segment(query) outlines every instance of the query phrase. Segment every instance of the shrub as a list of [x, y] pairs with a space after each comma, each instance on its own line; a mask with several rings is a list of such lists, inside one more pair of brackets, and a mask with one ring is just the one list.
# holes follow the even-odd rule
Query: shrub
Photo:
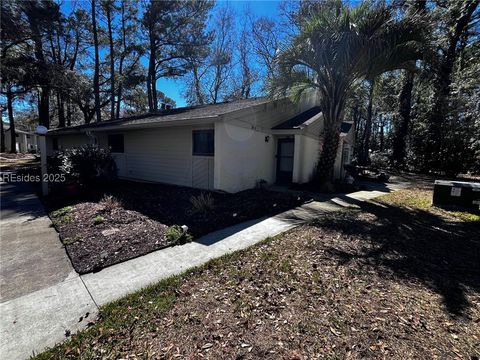
[[178, 225], [175, 225], [171, 226], [167, 229], [165, 234], [167, 239], [169, 243], [181, 245], [192, 241], [192, 236], [185, 231], [179, 226]]
[[389, 154], [385, 152], [381, 152], [377, 151], [379, 152], [372, 152], [370, 155], [371, 166], [380, 169], [384, 169], [389, 167]]
[[93, 219], [93, 221], [94, 225], [98, 225], [103, 223], [105, 222], [105, 218], [99, 215], [97, 216]]
[[63, 225], [68, 223], [72, 220], [72, 216], [71, 213], [73, 209], [70, 205], [66, 207], [62, 208], [52, 212], [50, 216], [54, 225], [57, 226]]
[[119, 200], [114, 197], [110, 195], [105, 195], [101, 200], [99, 204], [103, 207], [106, 212], [111, 212], [116, 209], [122, 208], [122, 204]]
[[105, 183], [109, 182], [115, 178], [117, 169], [115, 162], [109, 151], [98, 147], [94, 145], [83, 145], [83, 146], [71, 148], [57, 152], [49, 158], [48, 162], [49, 166], [49, 173], [57, 173], [64, 174], [67, 179], [84, 184], [99, 183], [97, 182]]
[[197, 196], [192, 196], [190, 199], [194, 213], [205, 213], [213, 209], [214, 207], [214, 200], [211, 194], [202, 192]]

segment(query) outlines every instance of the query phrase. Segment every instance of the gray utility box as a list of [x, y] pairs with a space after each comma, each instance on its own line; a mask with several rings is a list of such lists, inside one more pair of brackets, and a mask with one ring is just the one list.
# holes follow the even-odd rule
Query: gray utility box
[[480, 183], [454, 181], [436, 180], [434, 185], [433, 200], [433, 205], [444, 207], [459, 207], [478, 210], [480, 209]]

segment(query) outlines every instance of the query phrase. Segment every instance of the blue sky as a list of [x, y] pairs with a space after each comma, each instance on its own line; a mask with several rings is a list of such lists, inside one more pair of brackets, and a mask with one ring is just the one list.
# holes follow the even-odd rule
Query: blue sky
[[[274, 17], [278, 16], [278, 6], [280, 1], [276, 0], [265, 1], [267, 0], [258, 1], [252, 0], [254, 1], [218, 1], [217, 6], [227, 5], [232, 7], [235, 11], [235, 12], [241, 16], [246, 8], [255, 16], [259, 16]], [[168, 96], [176, 101], [177, 107], [181, 107], [186, 106], [186, 101], [182, 95], [183, 87], [183, 82], [182, 78], [173, 80], [164, 78], [157, 81], [157, 89], [163, 92]], [[236, 26], [242, 26], [242, 19], [238, 17]]]
[[[229, 6], [233, 8], [238, 15], [236, 19], [236, 25], [239, 29], [247, 19], [242, 18], [246, 9], [255, 17], [262, 16], [270, 17], [274, 18], [279, 16], [279, 6], [280, 0], [257, 0], [243, 1], [217, 0], [214, 10], [220, 6]], [[186, 106], [186, 102], [182, 94], [184, 90], [184, 81], [182, 78], [174, 79], [162, 78], [157, 81], [157, 89], [163, 92], [169, 97], [175, 100], [178, 107]], [[85, 9], [90, 9], [90, 1], [84, 0], [75, 1], [64, 0], [61, 6], [61, 11], [67, 14], [71, 13], [73, 6], [80, 6]], [[26, 110], [29, 108], [28, 103], [19, 99], [14, 102], [14, 108], [17, 110]], [[107, 56], [108, 52], [107, 49], [101, 49], [100, 56]], [[147, 56], [141, 61], [146, 68], [148, 65]], [[2, 115], [2, 120], [6, 121], [6, 113]]]

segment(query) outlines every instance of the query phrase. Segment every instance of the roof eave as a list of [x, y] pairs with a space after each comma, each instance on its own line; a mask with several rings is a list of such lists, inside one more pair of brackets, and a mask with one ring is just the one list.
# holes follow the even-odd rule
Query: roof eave
[[136, 124], [123, 124], [108, 126], [91, 127], [73, 128], [58, 129], [52, 130], [47, 133], [48, 136], [55, 136], [64, 135], [81, 134], [87, 132], [98, 132], [122, 130], [128, 130], [148, 128], [154, 128], [176, 126], [180, 126], [201, 125], [207, 123], [220, 121], [220, 115], [214, 115], [216, 116], [211, 116], [194, 119], [178, 119], [169, 121], [155, 122], [148, 122]]

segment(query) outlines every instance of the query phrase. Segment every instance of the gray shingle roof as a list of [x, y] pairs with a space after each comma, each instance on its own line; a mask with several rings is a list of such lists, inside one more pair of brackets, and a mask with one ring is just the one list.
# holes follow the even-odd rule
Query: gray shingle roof
[[48, 134], [60, 134], [77, 130], [91, 130], [107, 127], [116, 126], [120, 127], [124, 126], [160, 123], [185, 120], [202, 119], [212, 119], [228, 113], [269, 102], [271, 100], [265, 97], [254, 98], [222, 103], [179, 108], [159, 111], [158, 113], [151, 113], [132, 116], [123, 118], [116, 120], [109, 120], [98, 123], [85, 124], [67, 128], [50, 130]]
[[307, 125], [308, 121], [313, 117], [321, 112], [321, 107], [315, 106], [279, 124], [273, 127], [272, 130], [278, 130], [297, 129], [303, 126]]

